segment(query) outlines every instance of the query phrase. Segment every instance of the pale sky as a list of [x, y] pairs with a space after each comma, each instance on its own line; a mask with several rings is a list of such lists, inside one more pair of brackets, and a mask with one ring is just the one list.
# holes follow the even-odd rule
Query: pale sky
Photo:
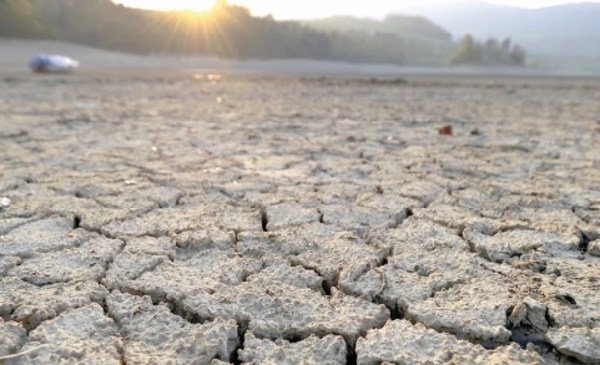
[[[445, 4], [456, 2], [465, 2], [465, 0], [404, 0], [400, 1], [384, 0], [304, 0], [300, 1], [284, 0], [229, 0], [229, 2], [239, 4], [249, 8], [255, 15], [261, 15], [271, 14], [278, 19], [316, 18], [334, 15], [350, 15], [368, 17], [381, 17], [389, 13], [398, 12], [405, 12], [410, 13], [413, 8], [430, 5]], [[113, 0], [128, 6], [164, 10], [179, 9], [205, 10], [213, 4], [215, 0]], [[537, 8], [567, 3], [575, 3], [584, 1], [546, 0], [492, 0], [487, 2], [491, 3], [515, 6], [526, 8]]]

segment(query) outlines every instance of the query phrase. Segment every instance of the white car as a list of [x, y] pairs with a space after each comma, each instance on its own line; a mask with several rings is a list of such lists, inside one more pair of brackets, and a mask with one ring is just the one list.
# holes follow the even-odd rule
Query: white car
[[65, 73], [72, 72], [79, 67], [79, 62], [68, 57], [59, 55], [51, 55], [39, 54], [32, 59], [29, 63], [30, 68], [35, 72], [44, 73]]

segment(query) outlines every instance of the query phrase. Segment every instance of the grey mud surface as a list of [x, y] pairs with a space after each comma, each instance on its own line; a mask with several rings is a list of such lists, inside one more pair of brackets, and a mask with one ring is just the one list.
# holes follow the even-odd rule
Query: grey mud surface
[[[600, 364], [600, 81], [559, 79], [428, 78], [401, 80], [224, 75], [220, 78], [190, 73], [147, 72], [132, 75], [91, 73], [66, 76], [3, 75], [0, 84], [0, 364]], [[451, 124], [453, 135], [441, 135], [437, 129]]]

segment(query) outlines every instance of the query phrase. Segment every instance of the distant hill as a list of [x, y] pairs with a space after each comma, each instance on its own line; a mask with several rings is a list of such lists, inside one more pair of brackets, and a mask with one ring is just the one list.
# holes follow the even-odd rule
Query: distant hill
[[461, 3], [416, 7], [412, 9], [411, 13], [424, 16], [446, 29], [457, 38], [468, 33], [479, 39], [490, 37], [504, 38], [509, 37], [527, 49], [528, 53], [544, 67], [578, 71], [600, 71], [600, 3], [586, 3], [568, 4], [538, 9], [527, 9], [476, 2]]
[[391, 15], [381, 21], [346, 17], [338, 17], [303, 23], [296, 21], [277, 21], [272, 16], [254, 17], [247, 8], [230, 4], [225, 0], [218, 0], [210, 10], [204, 12], [176, 11], [165, 12], [128, 8], [108, 0], [0, 0], [0, 37], [44, 39], [53, 39], [111, 50], [145, 54], [181, 54], [193, 56], [204, 55], [232, 59], [306, 59], [363, 63], [439, 66], [447, 65], [451, 62], [493, 66], [504, 65], [508, 59], [524, 60], [526, 53], [522, 53], [523, 57], [509, 58], [503, 50], [498, 51], [497, 46], [504, 38], [489, 42], [491, 46], [486, 48], [476, 40], [460, 51], [465, 55], [457, 57], [458, 45], [447, 30], [422, 17]]
[[108, 0], [0, 0], [0, 37], [46, 39], [54, 39], [111, 50], [148, 54], [212, 55], [232, 59], [310, 59], [369, 63], [408, 64], [406, 53], [411, 53], [396, 35], [382, 34], [332, 34], [310, 28], [297, 22], [277, 21], [270, 16], [262, 17], [253, 16], [247, 8], [230, 4], [225, 0], [218, 0], [210, 10], [203, 12], [179, 11], [165, 12], [128, 8]]
[[395, 14], [390, 14], [382, 20], [367, 18], [360, 18], [349, 16], [340, 16], [301, 21], [304, 24], [318, 30], [325, 31], [330, 31], [348, 34], [388, 34], [396, 36], [403, 44], [403, 48], [410, 51], [406, 53], [406, 61], [418, 64], [441, 65], [450, 63], [456, 65], [523, 66], [526, 59], [526, 53], [520, 46], [514, 45], [504, 37], [497, 37], [482, 42], [472, 38], [463, 39], [459, 42], [454, 42], [452, 34], [447, 30], [422, 16], [410, 16]]
[[427, 18], [443, 27], [455, 35], [462, 35], [468, 33], [472, 33], [482, 37], [503, 35], [512, 37], [526, 35], [530, 36], [553, 35], [574, 35], [596, 33], [600, 33], [600, 3], [585, 3], [567, 4], [537, 9], [528, 9], [476, 2], [443, 4], [433, 7], [416, 7], [411, 11]]
[[[203, 12], [179, 11], [165, 12], [128, 8], [108, 0], [0, 0], [0, 37], [54, 39], [112, 50], [136, 53], [202, 55], [211, 55], [232, 59], [307, 59], [350, 62], [413, 65], [447, 65], [456, 48], [449, 33], [423, 18], [413, 17], [389, 16], [381, 25], [380, 30], [332, 31], [331, 27], [310, 26], [294, 21], [278, 21], [269, 16], [263, 17], [253, 16], [247, 8], [231, 4], [224, 0], [218, 0], [210, 10]], [[375, 20], [369, 27], [379, 27]]]
[[418, 39], [441, 42], [452, 42], [452, 35], [448, 31], [425, 18], [420, 16], [407, 16], [406, 15], [389, 15], [383, 20], [379, 20], [368, 18], [360, 18], [349, 16], [339, 16], [303, 21], [304, 24], [320, 29], [348, 32], [349, 31], [357, 31], [389, 33], [411, 39]]
[[439, 65], [446, 64], [456, 50], [456, 46], [453, 42], [451, 33], [423, 17], [392, 14], [381, 20], [369, 18], [361, 18], [350, 16], [337, 16], [318, 19], [300, 21], [301, 23], [317, 30], [337, 32], [344, 34], [388, 34], [397, 37], [407, 51], [405, 54], [407, 62], [414, 64]]

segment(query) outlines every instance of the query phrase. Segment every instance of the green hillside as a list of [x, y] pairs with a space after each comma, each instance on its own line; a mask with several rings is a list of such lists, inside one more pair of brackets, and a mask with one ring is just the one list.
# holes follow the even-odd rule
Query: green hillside
[[423, 18], [392, 15], [380, 22], [375, 20], [348, 18], [334, 18], [307, 23], [291, 21], [277, 21], [270, 17], [254, 17], [246, 8], [229, 4], [224, 0], [219, 0], [210, 11], [200, 12], [181, 11], [163, 12], [128, 8], [108, 0], [0, 0], [0, 37], [56, 39], [105, 49], [144, 54], [159, 53], [194, 55], [211, 55], [232, 59], [310, 59], [368, 63], [411, 65], [446, 65], [452, 58], [457, 49], [448, 32]]
[[303, 21], [303, 23], [317, 29], [337, 31], [341, 32], [356, 31], [375, 33], [387, 33], [392, 34], [409, 39], [436, 42], [448, 43], [452, 42], [452, 35], [444, 29], [440, 27], [423, 17], [396, 15], [388, 15], [384, 20], [379, 20], [368, 18], [358, 18], [350, 16], [339, 16]]

